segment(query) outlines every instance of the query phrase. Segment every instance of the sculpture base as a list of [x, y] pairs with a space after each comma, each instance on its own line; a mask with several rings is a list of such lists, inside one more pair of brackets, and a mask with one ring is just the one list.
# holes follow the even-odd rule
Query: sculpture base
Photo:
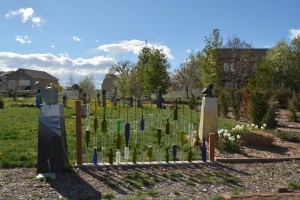
[[202, 99], [201, 114], [199, 130], [199, 137], [202, 141], [204, 136], [207, 140], [209, 137], [209, 133], [217, 133], [218, 127], [218, 111], [217, 98], [211, 97], [203, 97]]

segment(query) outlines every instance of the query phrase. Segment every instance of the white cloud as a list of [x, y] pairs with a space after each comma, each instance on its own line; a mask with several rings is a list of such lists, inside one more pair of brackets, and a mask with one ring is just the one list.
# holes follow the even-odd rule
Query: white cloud
[[50, 47], [54, 49], [55, 47], [55, 45], [51, 45]]
[[299, 35], [300, 37], [300, 29], [292, 29], [288, 30], [289, 32], [289, 37], [291, 40], [298, 37]]
[[79, 37], [75, 36], [74, 37], [73, 35], [72, 40], [76, 42], [80, 42], [81, 40]]
[[[117, 55], [118, 55], [130, 52], [134, 53], [134, 54], [138, 55], [141, 49], [146, 45], [145, 41], [138, 40], [134, 39], [135, 40], [124, 40], [117, 43], [109, 44], [105, 44], [98, 47], [97, 49]], [[147, 43], [147, 46], [152, 47], [159, 49], [162, 49], [163, 51], [166, 55], [168, 59], [174, 59], [174, 56], [171, 54], [171, 50], [167, 46], [159, 44], [153, 43]]]
[[30, 44], [31, 42], [31, 40], [27, 35], [23, 36], [19, 35], [15, 37], [17, 38], [15, 40], [20, 43], [23, 44]]
[[[52, 54], [20, 54], [9, 52], [0, 52], [0, 71], [4, 71], [15, 70], [21, 68], [31, 69], [45, 71], [54, 76], [58, 78], [60, 83], [62, 84], [66, 83], [70, 76], [72, 76], [76, 82], [77, 81], [86, 76], [93, 76], [95, 82], [102, 82], [104, 77], [108, 70], [109, 66], [116, 63], [117, 61], [110, 57], [101, 56], [97, 56], [92, 58], [84, 59], [86, 58], [79, 58], [73, 59], [63, 54], [59, 56], [56, 56]], [[99, 88], [101, 87], [99, 84], [95, 86]]]
[[34, 11], [32, 8], [21, 8], [18, 10], [13, 10], [9, 11], [6, 15], [7, 18], [11, 18], [15, 16], [20, 16], [23, 23], [30, 21], [33, 23], [33, 26], [40, 27], [42, 22], [42, 21], [41, 17], [35, 16]]

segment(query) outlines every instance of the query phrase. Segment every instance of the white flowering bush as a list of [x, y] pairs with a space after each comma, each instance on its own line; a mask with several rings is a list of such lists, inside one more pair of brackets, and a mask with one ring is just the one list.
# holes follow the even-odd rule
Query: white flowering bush
[[230, 130], [224, 129], [220, 129], [218, 132], [218, 138], [216, 143], [216, 147], [221, 151], [235, 152], [239, 152], [241, 147], [242, 141], [244, 136], [253, 131], [260, 130], [264, 130], [266, 126], [266, 124], [263, 124], [260, 128], [258, 125], [252, 124], [249, 124], [245, 125], [238, 125]]
[[[221, 151], [235, 152], [239, 152], [241, 147], [242, 140], [244, 135], [254, 130], [258, 130], [259, 128], [257, 125], [253, 124], [248, 124], [246, 125], [238, 125], [230, 130], [224, 129], [220, 129], [218, 132], [218, 137], [216, 147]], [[265, 123], [262, 127], [261, 125], [261, 129], [263, 129], [266, 127]]]

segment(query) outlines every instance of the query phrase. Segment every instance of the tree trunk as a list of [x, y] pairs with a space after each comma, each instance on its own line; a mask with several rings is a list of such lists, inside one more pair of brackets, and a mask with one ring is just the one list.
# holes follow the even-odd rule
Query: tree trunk
[[188, 88], [184, 89], [186, 90], [187, 99], [189, 99], [189, 92]]

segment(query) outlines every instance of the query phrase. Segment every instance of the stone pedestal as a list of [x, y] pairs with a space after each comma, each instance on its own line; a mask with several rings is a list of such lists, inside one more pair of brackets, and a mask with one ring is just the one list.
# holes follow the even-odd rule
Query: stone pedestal
[[68, 157], [66, 136], [64, 114], [64, 109], [62, 104], [41, 104], [39, 119], [38, 136], [38, 152], [37, 173], [53, 172], [62, 171], [69, 167]]
[[204, 136], [206, 139], [206, 141], [209, 137], [209, 133], [217, 133], [218, 127], [218, 111], [217, 98], [211, 97], [203, 97], [202, 99], [201, 114], [199, 130], [199, 137], [202, 141]]

